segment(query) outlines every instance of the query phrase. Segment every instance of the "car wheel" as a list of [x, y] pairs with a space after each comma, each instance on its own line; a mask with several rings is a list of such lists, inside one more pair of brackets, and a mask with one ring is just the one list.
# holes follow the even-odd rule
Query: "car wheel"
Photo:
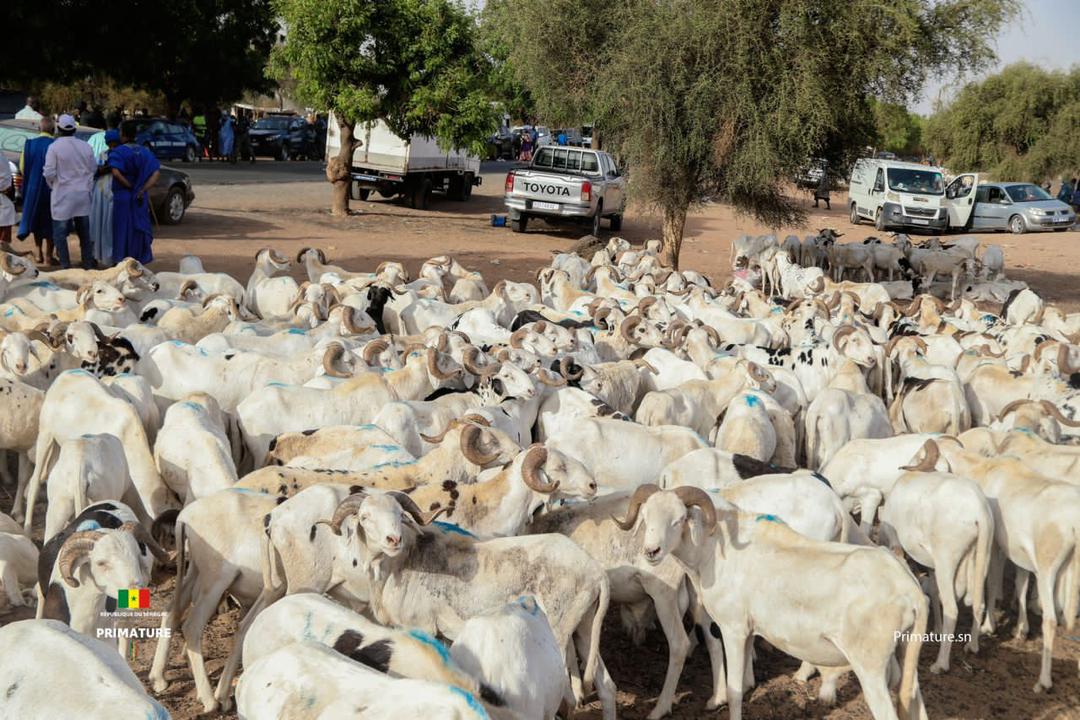
[[358, 192], [358, 196], [361, 201], [367, 201], [369, 198], [371, 190], [367, 189], [360, 189]]
[[425, 178], [420, 181], [415, 183], [410, 201], [410, 206], [415, 209], [425, 210], [429, 207], [432, 189], [432, 184], [429, 178]]
[[470, 199], [472, 194], [474, 177], [473, 173], [466, 173], [464, 177], [464, 185], [462, 195], [462, 200], [466, 201]]
[[857, 203], [851, 203], [850, 212], [850, 221], [852, 225], [859, 225], [861, 221], [860, 217], [857, 210]]
[[1009, 221], [1009, 229], [1014, 234], [1024, 234], [1027, 230], [1026, 223], [1021, 215], [1017, 214], [1012, 216]]
[[183, 220], [186, 210], [184, 194], [180, 187], [171, 187], [162, 205], [163, 212], [161, 214], [162, 220], [165, 224], [174, 225], [178, 224]]
[[884, 217], [881, 208], [878, 208], [875, 213], [875, 229], [881, 232], [885, 231]]
[[464, 201], [464, 189], [463, 176], [455, 176], [450, 178], [448, 185], [447, 194], [450, 199], [456, 201]]
[[275, 157], [276, 160], [281, 161], [285, 161], [289, 160], [290, 156], [289, 152], [289, 148], [287, 144], [282, 144], [282, 145], [278, 153]]
[[616, 232], [621, 230], [623, 217], [622, 214], [612, 215], [609, 221], [611, 230]]
[[514, 233], [523, 233], [526, 231], [528, 222], [528, 217], [522, 214], [517, 220], [511, 219], [511, 228]]
[[187, 163], [192, 163], [196, 161], [197, 157], [195, 147], [191, 145], [187, 145], [184, 152], [183, 161]]
[[601, 229], [601, 220], [603, 209], [602, 200], [598, 205], [597, 209], [592, 219], [591, 233], [594, 237], [599, 238]]

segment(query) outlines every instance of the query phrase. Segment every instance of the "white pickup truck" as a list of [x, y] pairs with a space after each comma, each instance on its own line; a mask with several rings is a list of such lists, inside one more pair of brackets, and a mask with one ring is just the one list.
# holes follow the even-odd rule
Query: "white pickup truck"
[[[353, 134], [356, 141], [350, 170], [352, 179], [351, 194], [354, 199], [367, 200], [372, 190], [389, 199], [399, 195], [408, 199], [411, 207], [427, 210], [432, 191], [442, 191], [449, 199], [462, 201], [470, 199], [473, 186], [481, 185], [480, 158], [461, 150], [443, 151], [434, 138], [415, 135], [407, 141], [395, 135], [383, 121], [357, 126]], [[339, 126], [331, 112], [328, 122], [326, 157], [335, 157], [340, 149]]]
[[599, 237], [601, 218], [608, 218], [612, 232], [621, 229], [625, 203], [625, 181], [611, 156], [604, 152], [582, 148], [547, 145], [537, 149], [528, 168], [510, 171], [506, 177], [504, 199], [510, 215], [511, 228], [516, 232], [525, 232], [529, 218], [538, 218], [550, 223], [570, 222], [578, 224], [589, 224], [593, 235]]

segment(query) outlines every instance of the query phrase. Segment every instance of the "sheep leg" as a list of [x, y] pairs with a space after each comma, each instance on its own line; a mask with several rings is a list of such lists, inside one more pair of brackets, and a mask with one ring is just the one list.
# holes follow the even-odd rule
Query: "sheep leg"
[[[13, 563], [0, 559], [0, 588], [2, 588], [2, 593], [0, 593], [0, 611], [6, 611], [12, 607], [19, 607], [24, 605], [23, 599], [19, 589], [18, 576]], [[5, 608], [1, 602], [6, 598], [9, 606]]]
[[[615, 720], [617, 703], [616, 688], [608, 673], [601, 657], [596, 658], [596, 668], [594, 680], [594, 685], [598, 696], [601, 701], [603, 720]], [[588, 658], [590, 650], [590, 639], [592, 624], [600, 621], [591, 611], [583, 619], [574, 632], [572, 642], [576, 643], [577, 651], [583, 658]]]
[[723, 643], [727, 663], [726, 674], [726, 680], [729, 714], [730, 720], [742, 720], [741, 706], [744, 689], [744, 683], [745, 665], [748, 654], [751, 650], [753, 636], [744, 628], [726, 627], [722, 629]]
[[284, 596], [285, 590], [283, 586], [264, 588], [241, 622], [233, 639], [233, 646], [220, 676], [215, 695], [223, 711], [227, 711], [231, 708], [232, 696], [232, 679], [235, 675], [241, 659], [243, 642], [247, 632], [257, 615], [271, 603]]
[[[1039, 599], [1042, 611], [1042, 629], [1043, 637], [1042, 641], [1041, 666], [1039, 678], [1033, 689], [1034, 693], [1039, 693], [1043, 690], [1050, 690], [1052, 686], [1051, 670], [1052, 666], [1052, 654], [1057, 625], [1057, 614], [1055, 606], [1055, 581], [1066, 559], [1071, 559], [1071, 553], [1066, 549], [1064, 553], [1060, 553], [1051, 566], [1047, 568], [1039, 569], [1036, 573], [1036, 584], [1039, 594]], [[1080, 551], [1079, 547], [1072, 552]]]
[[948, 671], [952, 643], [950, 639], [956, 628], [958, 613], [958, 608], [955, 591], [955, 577], [957, 562], [950, 557], [938, 562], [934, 573], [935, 577], [938, 598], [941, 605], [944, 623], [942, 627], [942, 638], [937, 659], [931, 666], [930, 671], [936, 674]]
[[571, 691], [577, 706], [583, 705], [584, 699], [584, 690], [580, 667], [572, 638], [567, 640], [565, 651], [565, 659], [566, 665], [570, 678]]
[[1003, 552], [994, 543], [991, 547], [986, 591], [987, 597], [985, 604], [985, 616], [981, 630], [986, 634], [992, 634], [996, 631], [995, 611], [1002, 592], [1003, 578], [1005, 559]]
[[[163, 693], [168, 686], [164, 673], [168, 658], [171, 641], [170, 637], [176, 634], [180, 628], [180, 618], [190, 602], [193, 583], [197, 580], [198, 572], [193, 565], [187, 572], [186, 577], [180, 578], [180, 571], [178, 567], [178, 582], [171, 602], [166, 613], [162, 618], [160, 627], [164, 630], [168, 629], [167, 637], [163, 636], [158, 639], [149, 677], [153, 690], [157, 693]], [[181, 537], [177, 542], [183, 542]]]
[[1018, 613], [1018, 621], [1015, 633], [1015, 638], [1019, 640], [1026, 639], [1028, 632], [1027, 599], [1031, 573], [1017, 565], [1016, 570], [1015, 587], [1016, 597], [1019, 606]]
[[689, 639], [682, 625], [682, 614], [679, 610], [677, 594], [671, 587], [655, 582], [648, 581], [646, 576], [642, 578], [644, 589], [652, 598], [655, 606], [656, 614], [666, 638], [669, 648], [668, 664], [664, 682], [659, 698], [653, 710], [648, 716], [649, 720], [656, 720], [670, 713], [677, 686], [689, 648]]
[[[875, 720], [897, 720], [897, 713], [890, 696], [887, 680], [888, 658], [885, 658], [881, 667], [869, 668], [853, 659], [852, 668], [858, 679], [863, 692], [864, 698]], [[892, 657], [891, 653], [888, 657]]]
[[223, 568], [218, 576], [210, 580], [205, 580], [208, 576], [200, 573], [195, 584], [192, 607], [182, 627], [182, 631], [187, 648], [187, 656], [196, 686], [197, 695], [207, 713], [215, 712], [218, 704], [205, 667], [202, 649], [202, 637], [206, 626], [214, 614], [218, 603], [236, 578], [236, 570]]
[[692, 615], [695, 626], [700, 632], [709, 655], [713, 678], [713, 693], [706, 704], [706, 709], [713, 710], [727, 703], [725, 670], [723, 648], [720, 637], [719, 627], [713, 622], [695, 595], [692, 607]]

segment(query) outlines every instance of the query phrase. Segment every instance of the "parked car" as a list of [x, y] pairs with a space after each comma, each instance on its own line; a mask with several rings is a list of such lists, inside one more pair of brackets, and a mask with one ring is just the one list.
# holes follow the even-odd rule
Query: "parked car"
[[1077, 215], [1069, 205], [1054, 198], [1039, 186], [1029, 183], [1007, 183], [981, 183], [977, 188], [971, 226], [972, 230], [1008, 230], [1015, 234], [1021, 234], [1030, 231], [1067, 230], [1077, 222]]
[[180, 123], [161, 118], [137, 118], [136, 123], [137, 129], [136, 142], [151, 150], [159, 159], [166, 160], [180, 159], [186, 162], [194, 162], [201, 154], [201, 145], [190, 128]]
[[308, 123], [301, 117], [293, 115], [268, 115], [256, 121], [248, 132], [254, 156], [272, 157], [276, 160], [283, 161], [303, 157], [309, 159], [322, 159], [324, 149], [318, 146], [316, 127]]
[[514, 155], [513, 146], [514, 135], [509, 128], [504, 127], [500, 127], [497, 132], [487, 139], [487, 157], [490, 160], [503, 159], [513, 159]]
[[549, 145], [537, 149], [528, 168], [508, 172], [505, 182], [504, 201], [509, 211], [512, 231], [524, 232], [531, 217], [554, 223], [565, 222], [590, 225], [593, 236], [599, 236], [602, 218], [608, 218], [611, 230], [620, 231], [625, 205], [625, 182], [612, 157], [605, 152]]
[[[190, 178], [185, 172], [162, 166], [160, 170], [158, 183], [150, 190], [151, 205], [159, 222], [167, 224], [177, 224], [182, 221], [195, 196], [191, 185]], [[23, 145], [27, 140], [41, 134], [35, 121], [13, 120], [1, 120], [0, 125], [0, 153], [12, 163], [14, 181], [17, 195], [16, 206], [21, 208], [23, 177], [17, 168]], [[81, 125], [76, 131], [75, 136], [83, 140], [87, 140], [101, 130]]]
[[798, 171], [795, 177], [795, 183], [797, 187], [808, 189], [818, 188], [821, 180], [824, 175], [827, 161], [822, 158], [810, 158]]
[[591, 148], [592, 146], [593, 125], [586, 125], [581, 127], [582, 147]]

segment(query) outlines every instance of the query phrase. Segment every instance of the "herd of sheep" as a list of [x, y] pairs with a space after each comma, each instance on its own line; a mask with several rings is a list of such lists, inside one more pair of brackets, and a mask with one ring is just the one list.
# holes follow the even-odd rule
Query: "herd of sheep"
[[[0, 616], [31, 605], [37, 617], [0, 626], [0, 718], [171, 717], [159, 697], [176, 678], [191, 679], [204, 712], [234, 709], [244, 720], [567, 717], [596, 694], [606, 720], [616, 717], [616, 682], [605, 664], [601, 627], [612, 610], [636, 643], [654, 623], [667, 639], [668, 665], [650, 719], [671, 713], [686, 656], [702, 644], [713, 669], [706, 707], [740, 720], [744, 693], [755, 684], [754, 654], [781, 652], [799, 660], [798, 681], [821, 674], [820, 703], [834, 703], [837, 683], [851, 671], [875, 720], [927, 718], [917, 663], [924, 644], [933, 651], [932, 674], [949, 672], [954, 647], [977, 654], [980, 636], [1000, 629], [1004, 611], [1017, 614], [1017, 635], [1027, 635], [1029, 602], [1039, 612], [1043, 650], [1034, 693], [1052, 688], [1051, 661], [1057, 627], [1075, 628], [1080, 593], [1080, 320], [1006, 278], [1002, 250], [971, 238], [915, 244], [906, 236], [845, 243], [826, 230], [805, 239], [743, 236], [732, 245], [733, 282], [719, 289], [700, 273], [663, 267], [657, 242], [635, 247], [616, 237], [587, 257], [560, 252], [528, 282], [487, 282], [446, 255], [426, 261], [414, 280], [398, 261], [363, 270], [333, 266], [319, 248], [303, 249], [295, 261], [307, 279], [296, 282], [291, 259], [263, 249], [246, 285], [188, 255], [176, 272], [153, 272], [131, 259], [109, 270], [41, 273], [23, 256], [0, 254], [0, 490], [11, 516], [0, 513]], [[203, 655], [205, 627], [228, 603], [243, 610], [215, 685]], [[133, 641], [154, 651], [145, 686], [126, 661]], [[182, 641], [187, 667], [169, 668], [170, 648]], [[1002, 597], [1006, 577], [1016, 586], [1015, 610]]]

